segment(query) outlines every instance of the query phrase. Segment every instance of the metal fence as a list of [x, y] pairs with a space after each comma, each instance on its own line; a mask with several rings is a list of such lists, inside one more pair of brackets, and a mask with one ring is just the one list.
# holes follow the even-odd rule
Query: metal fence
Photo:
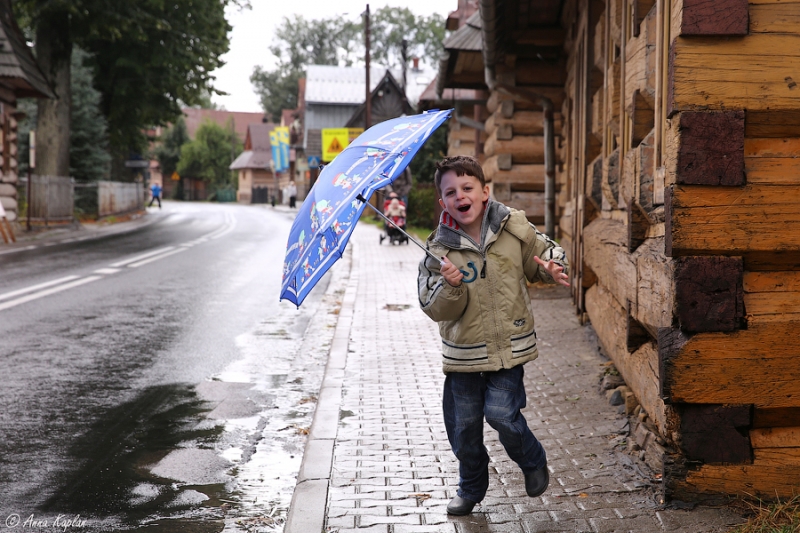
[[68, 222], [73, 220], [74, 198], [73, 179], [68, 177], [31, 175], [30, 188], [30, 201], [27, 207], [31, 220], [39, 222]]

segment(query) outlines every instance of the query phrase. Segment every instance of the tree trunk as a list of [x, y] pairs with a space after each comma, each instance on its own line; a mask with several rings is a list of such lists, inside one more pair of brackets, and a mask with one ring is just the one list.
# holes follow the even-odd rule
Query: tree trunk
[[71, 94], [71, 61], [72, 44], [67, 13], [50, 13], [39, 21], [36, 36], [36, 53], [39, 64], [55, 91], [56, 99], [38, 99], [36, 174], [44, 175], [69, 176]]

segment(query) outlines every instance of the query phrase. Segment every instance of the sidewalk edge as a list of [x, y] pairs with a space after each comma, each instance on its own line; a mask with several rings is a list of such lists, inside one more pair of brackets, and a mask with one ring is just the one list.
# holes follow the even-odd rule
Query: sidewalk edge
[[308, 439], [304, 448], [303, 458], [284, 527], [284, 533], [298, 533], [323, 532], [329, 484], [332, 468], [335, 438], [338, 430], [339, 414], [342, 398], [342, 387], [359, 277], [355, 255], [351, 244], [350, 274], [343, 297], [338, 319], [328, 356], [328, 358]]

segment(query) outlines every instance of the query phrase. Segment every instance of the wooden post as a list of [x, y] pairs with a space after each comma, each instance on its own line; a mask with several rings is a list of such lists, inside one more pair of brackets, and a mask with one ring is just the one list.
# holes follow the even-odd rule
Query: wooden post
[[366, 96], [365, 103], [365, 130], [371, 126], [371, 101], [370, 78], [370, 13], [369, 4], [367, 4], [365, 14], [365, 49], [366, 77], [365, 92]]

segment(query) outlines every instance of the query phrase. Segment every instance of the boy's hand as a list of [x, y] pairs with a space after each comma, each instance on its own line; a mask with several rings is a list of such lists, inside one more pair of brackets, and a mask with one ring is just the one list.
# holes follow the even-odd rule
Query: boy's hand
[[534, 260], [547, 271], [550, 276], [559, 284], [570, 287], [567, 274], [563, 274], [563, 267], [552, 261], [545, 262], [537, 256], [534, 256]]
[[461, 282], [464, 276], [458, 268], [449, 261], [446, 257], [442, 257], [440, 272], [446, 281], [452, 286], [457, 287], [461, 285]]

